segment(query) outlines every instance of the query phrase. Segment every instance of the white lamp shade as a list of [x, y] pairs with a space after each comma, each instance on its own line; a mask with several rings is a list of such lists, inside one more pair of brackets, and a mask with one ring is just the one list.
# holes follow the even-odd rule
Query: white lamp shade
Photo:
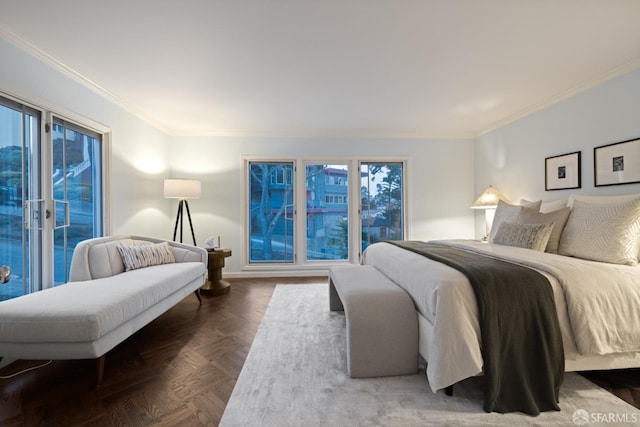
[[201, 182], [198, 180], [176, 179], [164, 179], [164, 198], [171, 198], [185, 199], [189, 198], [199, 198], [201, 194]]
[[499, 191], [491, 185], [485, 189], [472, 205], [471, 208], [476, 209], [493, 209], [497, 207], [499, 201], [502, 200], [508, 203], [508, 199]]

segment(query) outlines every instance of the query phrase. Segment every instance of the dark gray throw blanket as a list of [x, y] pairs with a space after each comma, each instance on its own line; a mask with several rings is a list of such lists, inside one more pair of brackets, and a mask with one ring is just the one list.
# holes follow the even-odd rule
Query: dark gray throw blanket
[[564, 353], [552, 288], [545, 276], [530, 268], [451, 246], [428, 242], [412, 241], [388, 241], [397, 246], [412, 251], [452, 267], [466, 275], [474, 291], [478, 305], [483, 361], [485, 396], [484, 409], [488, 412], [506, 413], [519, 411], [536, 416], [542, 411], [559, 410], [559, 389], [564, 376]]

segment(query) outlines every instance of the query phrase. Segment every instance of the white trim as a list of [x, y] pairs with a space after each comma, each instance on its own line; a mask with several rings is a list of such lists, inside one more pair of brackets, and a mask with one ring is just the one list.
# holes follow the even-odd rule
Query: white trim
[[[359, 205], [354, 207], [352, 201], [360, 202], [360, 168], [362, 163], [402, 163], [403, 171], [402, 181], [403, 213], [403, 226], [405, 239], [410, 236], [410, 222], [409, 183], [410, 160], [408, 156], [368, 156], [364, 155], [350, 156], [300, 156], [294, 157], [241, 155], [241, 164], [242, 224], [242, 246], [241, 271], [238, 277], [277, 277], [283, 275], [313, 275], [318, 272], [327, 272], [330, 267], [336, 265], [359, 263], [362, 244], [361, 230], [362, 224]], [[301, 200], [303, 205], [295, 205], [294, 263], [249, 263], [250, 244], [248, 244], [250, 215], [248, 210], [249, 196], [249, 185], [248, 166], [250, 162], [293, 162], [295, 170], [294, 200]], [[347, 260], [329, 260], [307, 261], [306, 228], [306, 185], [299, 185], [306, 182], [306, 164], [345, 164], [349, 166], [348, 214], [350, 223], [349, 232], [349, 256]]]
[[223, 137], [232, 138], [330, 138], [355, 139], [414, 139], [418, 140], [427, 139], [469, 139], [477, 136], [478, 132], [447, 133], [445, 134], [432, 134], [417, 132], [379, 132], [375, 133], [371, 132], [351, 131], [294, 131], [285, 129], [270, 131], [227, 131], [199, 130], [191, 131], [190, 130], [168, 130], [168, 135], [175, 136]]
[[113, 199], [111, 191], [112, 173], [112, 133], [110, 130], [102, 134], [102, 176], [103, 180], [102, 185], [102, 196], [103, 234], [105, 236], [110, 236], [113, 228], [112, 201]]
[[[296, 229], [294, 229], [294, 261], [291, 263], [279, 263], [272, 265], [267, 263], [258, 265], [249, 263], [250, 255], [250, 245], [247, 243], [250, 236], [250, 225], [249, 202], [250, 193], [249, 188], [250, 183], [249, 174], [249, 163], [254, 162], [262, 162], [293, 163], [294, 171], [294, 183], [293, 202], [295, 207], [296, 199], [296, 192], [297, 172], [298, 166], [295, 158], [283, 156], [261, 156], [241, 155], [241, 168], [242, 174], [241, 178], [242, 212], [242, 222], [244, 225], [242, 235], [242, 244], [243, 250], [241, 256], [241, 270], [249, 270], [258, 268], [262, 271], [274, 269], [281, 269], [286, 266], [297, 266], [297, 248], [296, 250], [297, 240]], [[297, 213], [295, 217], [294, 223], [297, 223]]]
[[433, 134], [417, 132], [372, 133], [368, 132], [320, 131], [316, 132], [283, 130], [273, 131], [222, 131], [208, 130], [196, 131], [172, 129], [148, 115], [143, 111], [119, 97], [92, 80], [0, 25], [0, 36], [20, 49], [25, 51], [78, 83], [170, 136], [248, 137], [264, 138], [273, 137], [290, 138], [294, 137], [309, 138], [339, 138], [432, 139], [442, 138], [451, 139], [461, 139], [476, 138], [564, 100], [619, 76], [634, 70], [640, 68], [640, 58], [635, 59], [614, 69], [604, 73], [563, 92], [534, 104], [495, 122], [486, 128], [476, 131], [457, 133]]
[[532, 105], [514, 114], [512, 114], [494, 123], [487, 128], [478, 132], [475, 137], [481, 136], [546, 108], [594, 87], [639, 68], [640, 68], [640, 57], [621, 66], [597, 76], [570, 89]]
[[336, 132], [337, 131], [317, 132], [282, 130], [276, 131], [216, 131], [212, 130], [194, 131], [173, 129], [167, 128], [164, 124], [149, 116], [143, 111], [122, 99], [92, 80], [0, 25], [0, 36], [78, 83], [170, 136], [246, 137], [314, 137], [383, 138], [424, 139], [445, 138], [449, 139], [458, 138], [468, 139], [478, 137], [509, 124], [529, 115], [631, 71], [640, 68], [640, 58], [635, 59], [614, 69], [604, 73], [563, 92], [532, 105], [516, 113], [507, 116], [484, 129], [474, 132], [435, 134], [418, 132], [402, 133]]
[[[111, 192], [112, 136], [112, 132], [111, 128], [101, 123], [66, 109], [46, 100], [27, 95], [9, 91], [5, 89], [0, 89], [0, 96], [1, 96], [34, 109], [40, 112], [42, 117], [41, 132], [44, 138], [46, 134], [44, 130], [45, 124], [52, 125], [52, 116], [56, 117], [100, 134], [102, 137], [102, 157], [103, 181], [102, 185], [103, 223], [103, 235], [110, 235], [112, 228], [112, 209], [111, 204], [112, 196]], [[0, 34], [2, 29], [0, 26]], [[50, 157], [47, 161], [51, 161]]]
[[[53, 187], [51, 184], [53, 156], [53, 131], [51, 127], [48, 133], [45, 129], [47, 124], [51, 124], [53, 113], [49, 110], [42, 110], [41, 115], [40, 132], [41, 148], [40, 152], [41, 160], [41, 174], [40, 172], [41, 197], [45, 202], [45, 209], [50, 212], [54, 212]], [[41, 233], [41, 244], [44, 249], [43, 253], [53, 254], [50, 256], [40, 256], [40, 273], [41, 285], [39, 290], [43, 290], [54, 286], [54, 276], [55, 254], [54, 247], [55, 241], [54, 237], [55, 219], [53, 214], [50, 218], [45, 220], [46, 225]]]
[[[123, 109], [167, 134], [171, 134], [170, 130], [161, 123], [134, 106], [72, 68], [5, 28], [0, 25], [0, 36], [20, 49], [23, 50], [81, 85]], [[38, 101], [42, 106], [46, 103]]]
[[[40, 112], [40, 146], [41, 168], [40, 173], [41, 197], [45, 202], [45, 209], [54, 212], [52, 188], [47, 182], [52, 177], [53, 135], [53, 117], [99, 134], [101, 138], [101, 181], [102, 235], [109, 235], [112, 229], [111, 200], [111, 129], [100, 123], [46, 101], [29, 96], [23, 96], [1, 89], [0, 97], [2, 97]], [[46, 257], [42, 257], [40, 274], [41, 288], [36, 290], [46, 289], [54, 286], [54, 274], [53, 270], [55, 261]], [[41, 236], [41, 243], [46, 252], [53, 254], [54, 239], [52, 231], [55, 225], [50, 223], [53, 217], [47, 223]], [[46, 125], [50, 128], [49, 132], [45, 131]]]
[[223, 279], [233, 279], [256, 278], [266, 278], [289, 277], [328, 277], [328, 268], [323, 270], [316, 269], [312, 270], [292, 270], [270, 271], [247, 271], [237, 272], [223, 273]]
[[79, 114], [66, 109], [58, 105], [47, 100], [4, 88], [0, 89], [0, 96], [4, 97], [42, 112], [49, 111], [59, 118], [101, 134], [112, 131], [109, 127], [101, 123]]

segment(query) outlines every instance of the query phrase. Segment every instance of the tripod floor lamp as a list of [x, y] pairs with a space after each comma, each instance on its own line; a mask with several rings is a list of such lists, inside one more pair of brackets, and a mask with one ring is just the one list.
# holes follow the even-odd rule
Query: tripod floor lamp
[[186, 208], [186, 212], [188, 219], [194, 246], [196, 246], [196, 241], [192, 223], [187, 199], [192, 198], [199, 198], [201, 194], [201, 182], [198, 180], [172, 179], [164, 179], [164, 198], [175, 198], [179, 199], [179, 204], [174, 228], [173, 239], [175, 242], [179, 223], [180, 227], [180, 241], [182, 244], [183, 232], [183, 225], [184, 211]]

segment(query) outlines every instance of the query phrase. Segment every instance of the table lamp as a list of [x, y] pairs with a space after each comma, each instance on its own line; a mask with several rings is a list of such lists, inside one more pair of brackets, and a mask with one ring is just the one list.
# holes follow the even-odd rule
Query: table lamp
[[485, 210], [486, 231], [486, 235], [482, 240], [487, 240], [490, 233], [493, 220], [497, 206], [499, 201], [502, 200], [508, 203], [508, 199], [499, 191], [490, 184], [480, 195], [471, 206], [472, 209], [480, 209]]

